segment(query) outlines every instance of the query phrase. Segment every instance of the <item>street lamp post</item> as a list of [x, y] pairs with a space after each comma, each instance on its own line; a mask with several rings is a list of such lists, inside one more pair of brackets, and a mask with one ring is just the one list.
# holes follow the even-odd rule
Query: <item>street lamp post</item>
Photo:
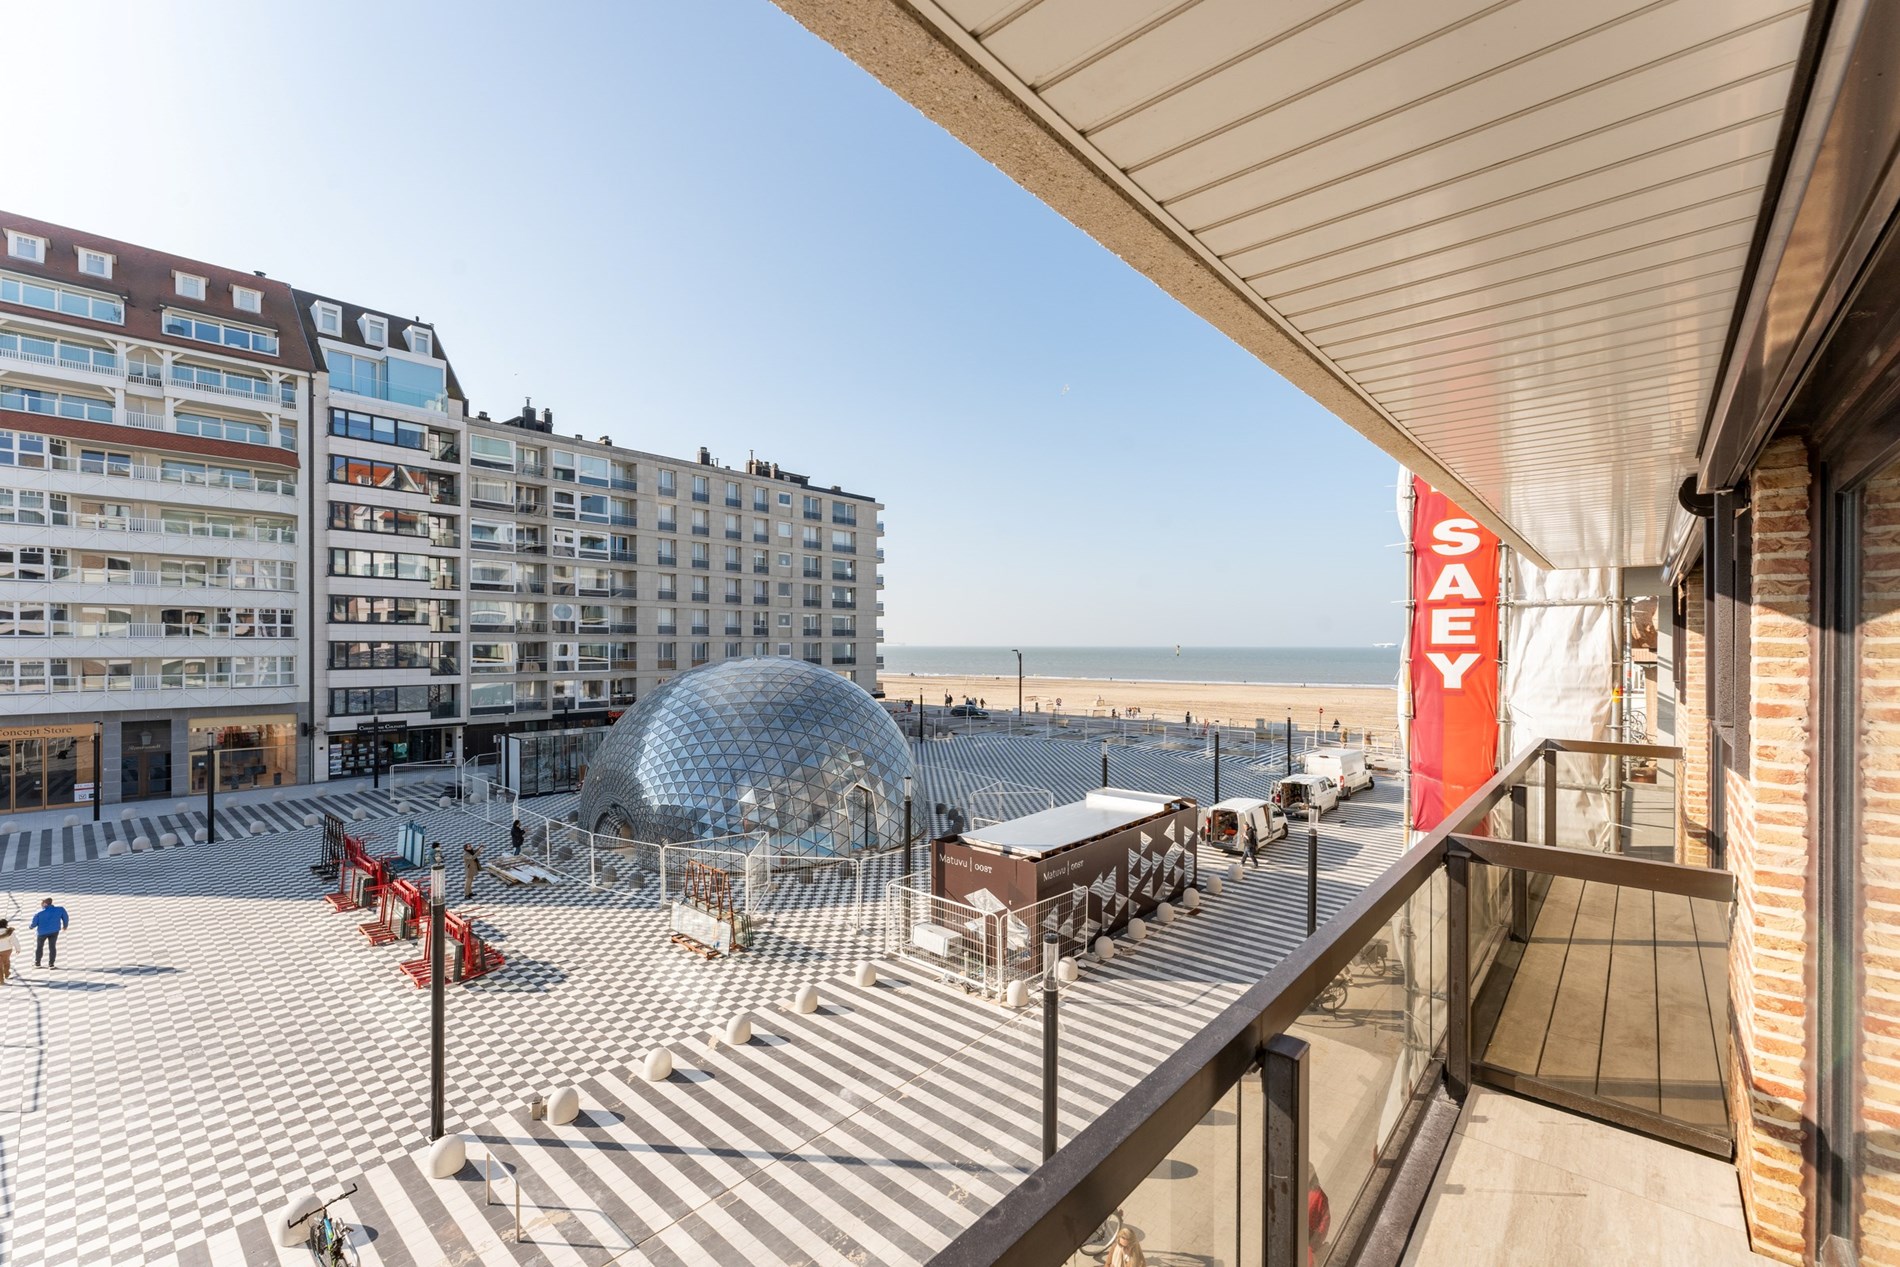
[[1317, 923], [1317, 876], [1319, 835], [1318, 831], [1319, 811], [1316, 803], [1308, 806], [1309, 824], [1307, 869], [1308, 877], [1306, 924], [1309, 937], [1315, 930]]
[[207, 753], [206, 822], [206, 843], [216, 843], [217, 837], [215, 796], [220, 767], [220, 754], [218, 737], [214, 734]]
[[1018, 661], [1018, 719], [1023, 716], [1023, 654], [1020, 649], [1012, 649]]
[[1216, 804], [1221, 800], [1220, 779], [1220, 730], [1216, 726], [1213, 736], [1213, 799]]
[[1058, 1032], [1057, 1006], [1058, 996], [1057, 965], [1059, 961], [1059, 939], [1055, 932], [1045, 932], [1042, 941], [1043, 999], [1042, 1121], [1042, 1158], [1046, 1162], [1057, 1149], [1057, 1054]]
[[1293, 720], [1290, 713], [1287, 717], [1284, 733], [1285, 753], [1284, 768], [1283, 772], [1287, 777], [1292, 775], [1292, 740]]
[[903, 782], [904, 794], [903, 840], [904, 856], [904, 875], [908, 878], [912, 872], [912, 813], [913, 781], [912, 776], [906, 775]]
[[1101, 748], [1101, 785], [1104, 789], [1109, 786], [1108, 751], [1107, 741], [1103, 741]]
[[102, 741], [104, 722], [99, 722], [96, 727], [92, 740], [93, 796], [93, 822], [101, 822], [104, 779], [102, 763]]
[[379, 715], [373, 717], [371, 725], [371, 737], [373, 789], [380, 789], [381, 755], [380, 734], [381, 730], [380, 719]]
[[431, 873], [430, 950], [431, 1004], [430, 1139], [433, 1143], [444, 1135], [445, 1066], [445, 1012], [446, 1008], [445, 957], [445, 910], [446, 876], [439, 843], [434, 846]]

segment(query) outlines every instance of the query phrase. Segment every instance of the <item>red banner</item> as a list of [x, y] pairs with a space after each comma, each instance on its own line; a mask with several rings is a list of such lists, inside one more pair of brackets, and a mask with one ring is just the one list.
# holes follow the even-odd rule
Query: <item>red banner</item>
[[1495, 773], [1498, 738], [1498, 539], [1423, 480], [1413, 476], [1412, 562], [1414, 603], [1410, 639], [1410, 683], [1413, 714], [1410, 729], [1412, 827], [1423, 832], [1433, 828]]

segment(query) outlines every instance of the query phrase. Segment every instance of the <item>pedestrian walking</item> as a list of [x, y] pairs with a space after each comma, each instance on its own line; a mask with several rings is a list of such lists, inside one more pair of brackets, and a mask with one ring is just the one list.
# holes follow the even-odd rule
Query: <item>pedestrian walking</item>
[[1244, 860], [1257, 870], [1259, 864], [1257, 849], [1257, 831], [1250, 816], [1242, 828], [1241, 839]]
[[521, 820], [517, 818], [511, 823], [510, 836], [513, 854], [520, 855], [524, 852], [525, 829]]
[[475, 881], [481, 870], [481, 860], [477, 845], [472, 842], [465, 842], [463, 850], [463, 859], [465, 878], [464, 900], [473, 899]]
[[44, 956], [46, 968], [56, 968], [58, 934], [69, 925], [68, 912], [62, 907], [55, 905], [51, 896], [43, 899], [41, 907], [31, 918], [30, 924], [37, 935], [35, 947], [35, 967], [40, 967]]
[[11, 957], [17, 943], [15, 931], [6, 920], [0, 918], [0, 985], [6, 984], [11, 977]]

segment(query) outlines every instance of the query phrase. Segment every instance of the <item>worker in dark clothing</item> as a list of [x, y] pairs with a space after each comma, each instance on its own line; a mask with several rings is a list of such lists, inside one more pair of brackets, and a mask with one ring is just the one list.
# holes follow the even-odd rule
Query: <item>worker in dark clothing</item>
[[465, 881], [464, 900], [473, 899], [474, 885], [482, 866], [478, 847], [475, 843], [469, 842], [464, 845], [463, 858]]
[[1257, 851], [1257, 830], [1250, 817], [1244, 824], [1241, 834], [1241, 840], [1244, 860], [1256, 869], [1260, 866]]
[[517, 817], [511, 825], [510, 834], [512, 852], [516, 855], [523, 854], [525, 839], [525, 828], [521, 820]]

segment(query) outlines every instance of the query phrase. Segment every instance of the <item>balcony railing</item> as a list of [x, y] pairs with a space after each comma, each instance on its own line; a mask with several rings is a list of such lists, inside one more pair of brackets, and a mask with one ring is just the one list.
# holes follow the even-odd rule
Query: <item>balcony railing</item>
[[330, 375], [330, 389], [332, 393], [340, 393], [405, 405], [416, 408], [439, 413], [447, 413], [447, 398], [445, 394], [432, 394], [394, 386], [367, 376], [344, 373]]
[[[1147, 1218], [1143, 1250], [1150, 1260], [1352, 1263], [1383, 1228], [1380, 1261], [1396, 1261], [1452, 1137], [1449, 1130], [1419, 1131], [1440, 1085], [1457, 1101], [1479, 1082], [1727, 1158], [1732, 1150], [1715, 1035], [1727, 1034], [1726, 936], [1734, 883], [1730, 873], [1637, 856], [1646, 848], [1673, 851], [1672, 796], [1659, 771], [1683, 750], [1585, 741], [1546, 741], [1527, 748], [1237, 998], [932, 1258], [943, 1267], [1062, 1263], [1119, 1212], [1194, 1210], [1194, 1219]], [[1530, 1065], [1539, 1052], [1566, 1071], [1555, 1086]], [[1324, 1244], [1308, 1247], [1316, 1207], [1329, 1212]], [[1627, 984], [1610, 991], [1611, 940]], [[1656, 1010], [1663, 996], [1685, 1017], [1674, 1026]]]

